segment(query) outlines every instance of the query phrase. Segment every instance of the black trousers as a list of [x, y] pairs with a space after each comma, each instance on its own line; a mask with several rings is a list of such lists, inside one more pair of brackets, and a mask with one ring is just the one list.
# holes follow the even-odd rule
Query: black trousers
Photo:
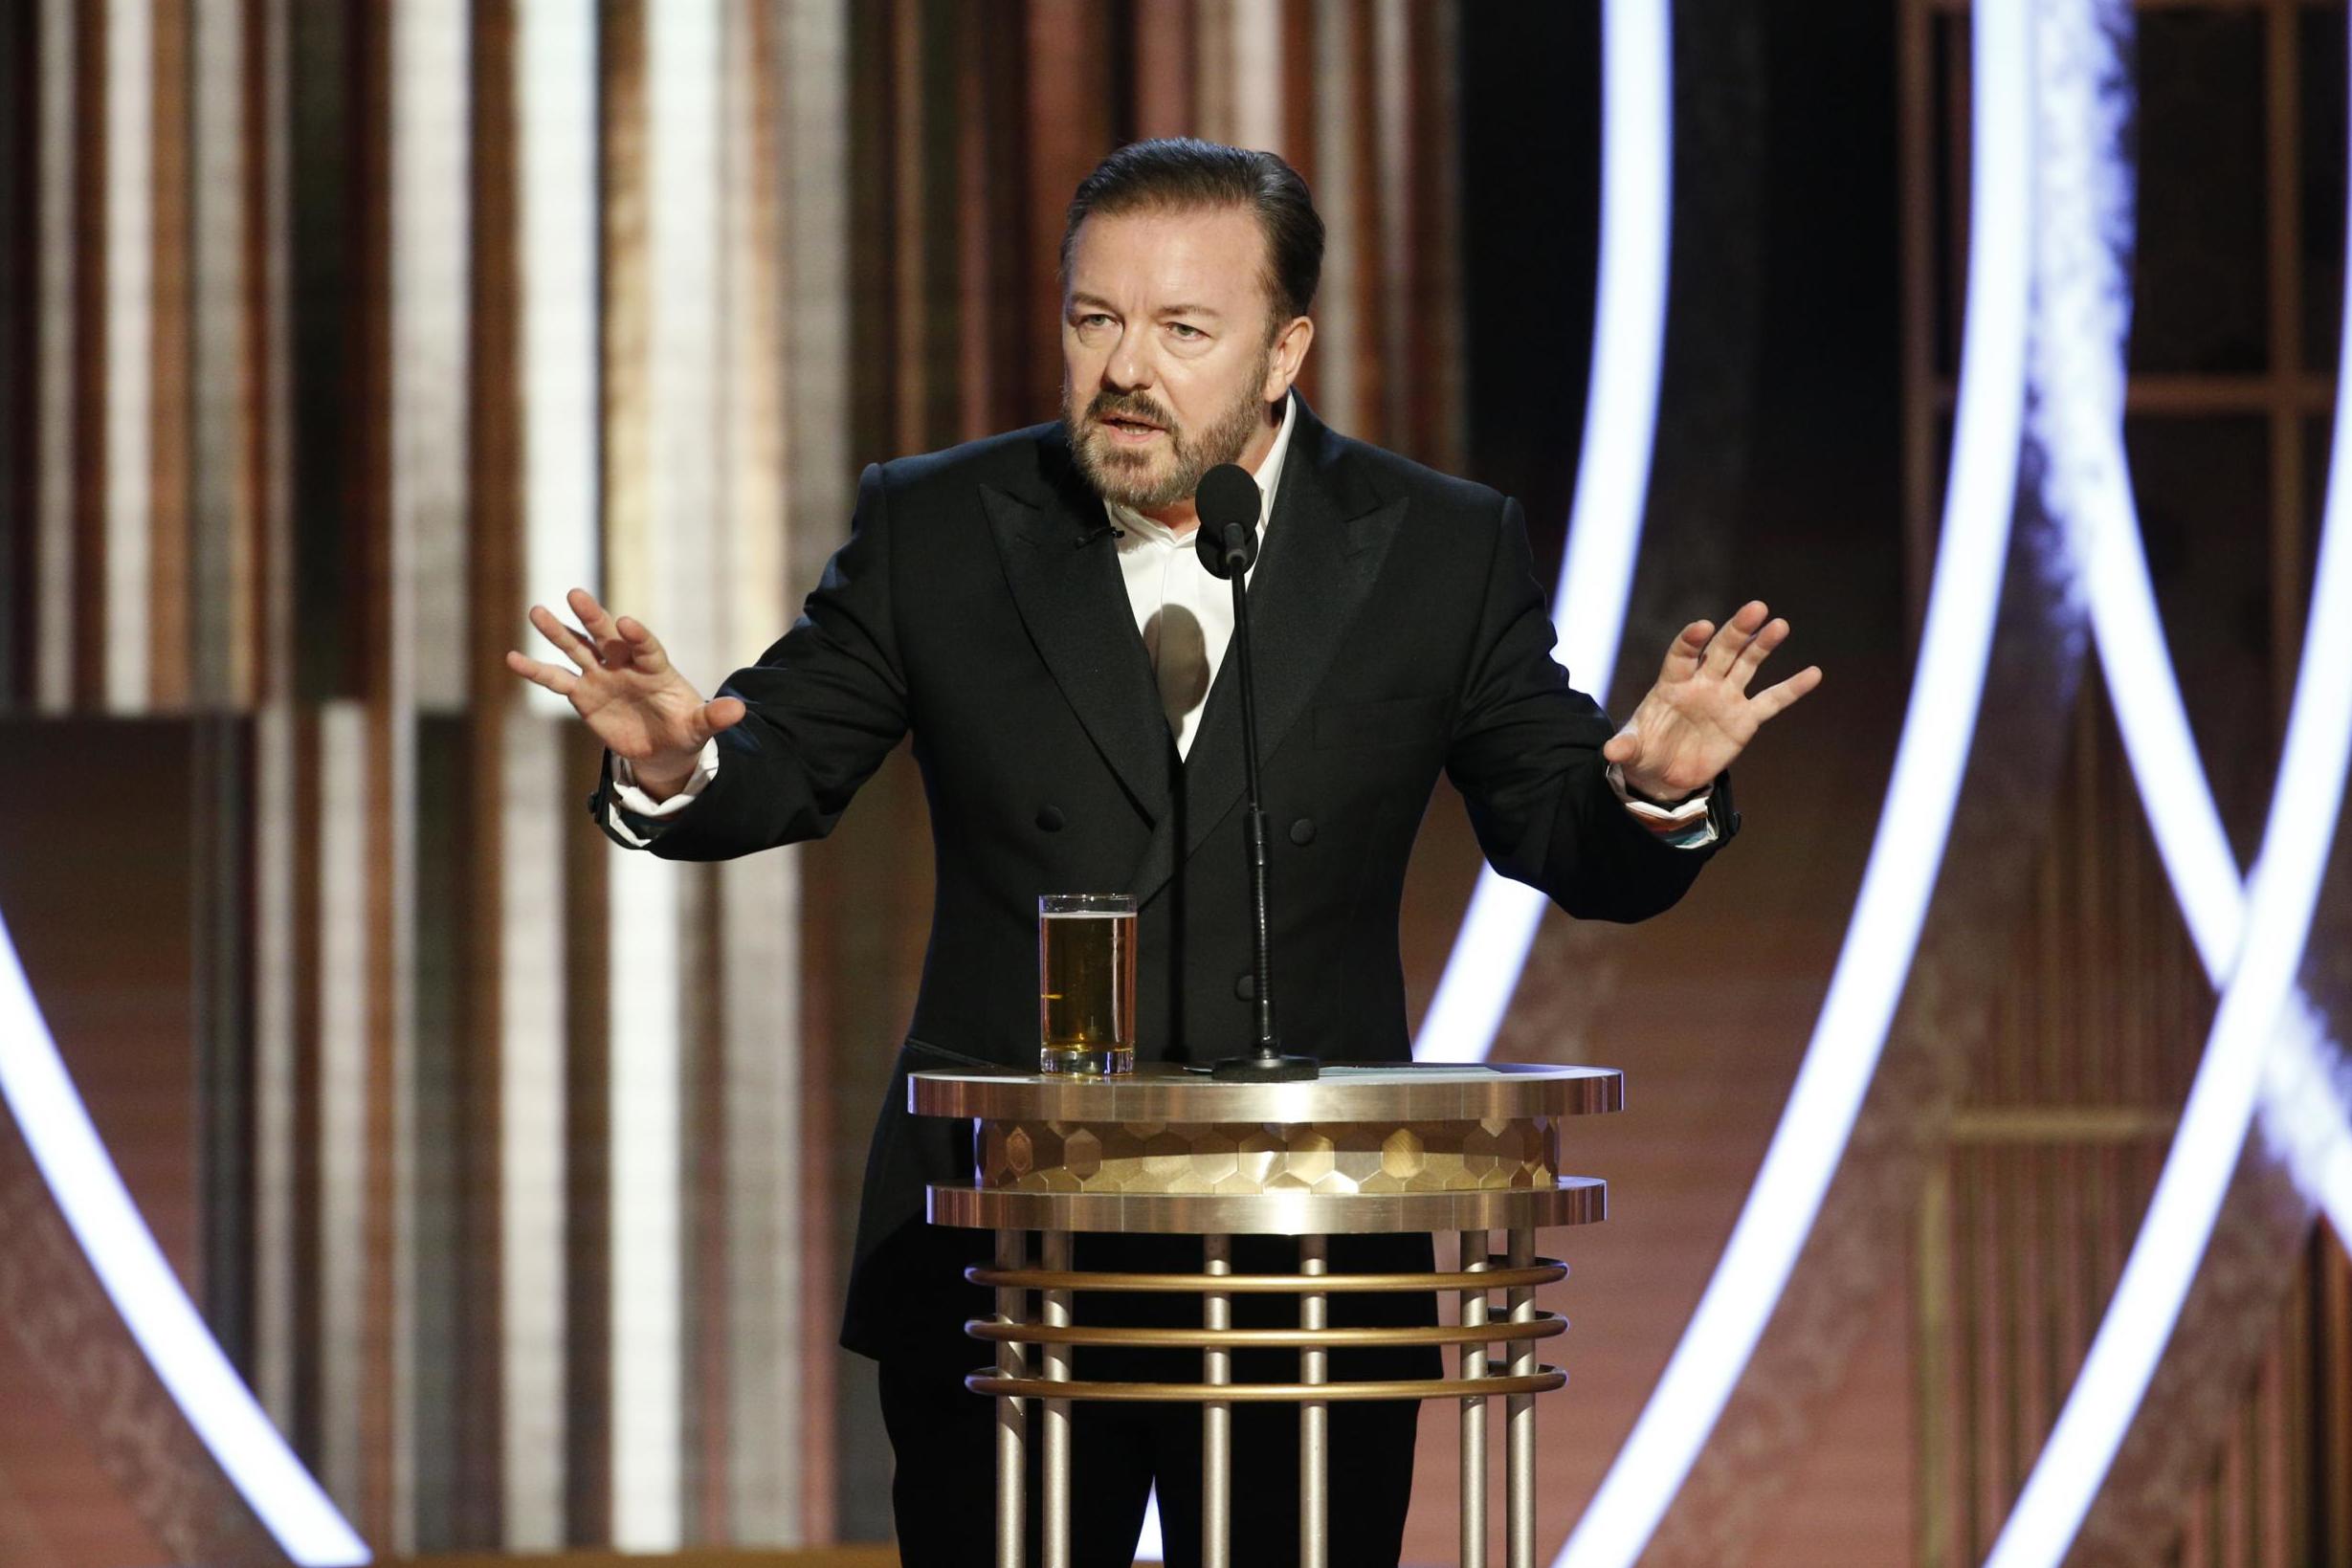
[[[973, 1288], [932, 1286], [926, 1298], [952, 1311], [925, 1310], [917, 1296], [880, 1370], [880, 1405], [897, 1462], [892, 1495], [905, 1568], [989, 1568], [994, 1543], [994, 1402], [965, 1390], [963, 1377], [989, 1358], [987, 1349], [963, 1335], [964, 1321], [991, 1313], [992, 1298]], [[1078, 1402], [1073, 1403], [1072, 1535], [1075, 1568], [1130, 1568], [1149, 1492], [1158, 1486], [1166, 1563], [1197, 1565], [1201, 1553], [1201, 1419], [1198, 1405]], [[1418, 1403], [1367, 1401], [1328, 1405], [1329, 1561], [1354, 1568], [1394, 1568], [1409, 1500]], [[1232, 1405], [1232, 1561], [1237, 1568], [1276, 1568], [1298, 1561], [1298, 1410], [1292, 1405]], [[1080, 1270], [1193, 1271], [1201, 1266], [1196, 1238], [1081, 1236], [1075, 1260]], [[1199, 1380], [1199, 1354], [1078, 1348], [1072, 1368], [1078, 1380]], [[1080, 1324], [1198, 1325], [1198, 1297], [1080, 1293], [1074, 1315]], [[1427, 1237], [1332, 1238], [1333, 1272], [1430, 1268]], [[1434, 1297], [1333, 1293], [1329, 1298], [1333, 1325], [1433, 1322]], [[1435, 1376], [1434, 1351], [1332, 1352], [1333, 1379]], [[1233, 1265], [1238, 1272], [1293, 1271], [1297, 1244], [1285, 1238], [1238, 1238]], [[987, 1239], [945, 1233], [926, 1246], [931, 1281], [957, 1280]], [[1235, 1381], [1296, 1380], [1297, 1352], [1258, 1351], [1234, 1356]], [[1295, 1325], [1295, 1298], [1236, 1296], [1235, 1326]], [[1038, 1557], [1038, 1431], [1032, 1416], [1029, 1561]]]

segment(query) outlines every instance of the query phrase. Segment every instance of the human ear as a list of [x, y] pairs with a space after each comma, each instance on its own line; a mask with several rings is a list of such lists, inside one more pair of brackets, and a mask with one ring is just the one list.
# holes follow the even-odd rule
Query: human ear
[[1298, 375], [1314, 334], [1313, 321], [1304, 315], [1292, 319], [1276, 340], [1262, 394], [1265, 401], [1273, 402], [1286, 393]]

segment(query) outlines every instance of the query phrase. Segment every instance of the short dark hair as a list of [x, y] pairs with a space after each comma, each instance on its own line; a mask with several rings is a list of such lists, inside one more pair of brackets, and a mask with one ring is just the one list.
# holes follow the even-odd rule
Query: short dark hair
[[1275, 308], [1275, 326], [1308, 312], [1319, 282], [1326, 232], [1304, 180], [1278, 155], [1186, 137], [1133, 142], [1109, 154], [1079, 185], [1069, 206], [1060, 251], [1060, 269], [1066, 285], [1077, 230], [1088, 215], [1212, 207], [1245, 207], [1256, 215], [1267, 243], [1267, 293]]

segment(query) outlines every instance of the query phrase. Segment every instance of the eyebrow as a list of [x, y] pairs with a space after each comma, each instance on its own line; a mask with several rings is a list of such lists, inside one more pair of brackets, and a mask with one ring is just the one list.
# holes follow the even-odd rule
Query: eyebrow
[[[1161, 317], [1192, 316], [1222, 319], [1222, 312], [1202, 304], [1182, 303], [1164, 307], [1156, 314]], [[1110, 300], [1083, 292], [1073, 292], [1069, 298], [1072, 305], [1096, 306], [1115, 311], [1117, 307]]]

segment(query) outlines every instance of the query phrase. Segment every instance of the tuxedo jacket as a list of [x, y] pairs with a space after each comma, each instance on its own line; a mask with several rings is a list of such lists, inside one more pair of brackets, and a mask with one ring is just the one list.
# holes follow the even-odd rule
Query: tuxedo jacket
[[[660, 857], [718, 859], [825, 835], [889, 751], [909, 735], [929, 801], [937, 895], [920, 990], [870, 1153], [842, 1343], [873, 1355], [891, 1342], [901, 1303], [927, 1286], [900, 1277], [920, 1255], [924, 1183], [969, 1174], [969, 1127], [906, 1115], [907, 1071], [976, 1063], [1034, 1067], [1039, 1038], [1036, 899], [1042, 893], [1131, 893], [1139, 902], [1138, 1057], [1204, 1063], [1246, 1049], [1253, 1037], [1253, 972], [1238, 658], [1223, 659], [1187, 758], [1179, 759], [1125, 589], [1104, 507], [1077, 472], [1058, 423], [866, 469], [852, 530], [793, 629], [722, 688], [747, 704], [746, 718], [720, 736], [718, 771], [695, 804], [661, 819], [621, 814]], [[1635, 823], [1609, 786], [1599, 750], [1613, 725], [1552, 658], [1553, 633], [1517, 502], [1327, 430], [1301, 401], [1249, 593], [1272, 867], [1274, 986], [1284, 1048], [1330, 1059], [1401, 1062], [1410, 1053], [1397, 920], [1409, 852], [1441, 770], [1459, 788], [1485, 856], [1579, 917], [1639, 920], [1675, 903], [1713, 850], [1671, 848]], [[1737, 828], [1724, 786], [1711, 804], [1720, 847]], [[610, 766], [590, 808], [602, 823], [611, 803]]]

